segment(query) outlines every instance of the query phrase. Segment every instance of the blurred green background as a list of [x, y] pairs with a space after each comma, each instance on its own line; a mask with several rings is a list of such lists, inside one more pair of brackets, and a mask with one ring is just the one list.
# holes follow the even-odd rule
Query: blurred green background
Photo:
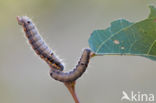
[[[142, 20], [148, 16], [149, 12], [148, 4], [152, 4], [156, 6], [156, 0], [22, 0], [0, 0], [0, 103], [73, 103], [73, 100], [66, 88], [62, 83], [56, 81], [49, 76], [49, 66], [39, 58], [34, 53], [26, 41], [22, 28], [17, 24], [16, 17], [26, 15], [32, 18], [39, 30], [41, 34], [49, 45], [56, 53], [61, 58], [62, 58], [66, 65], [66, 71], [72, 69], [77, 63], [82, 49], [88, 47], [88, 39], [92, 31], [96, 29], [103, 29], [109, 26], [111, 21], [121, 18], [127, 19], [132, 22], [136, 22]], [[121, 98], [123, 89], [128, 93], [132, 91], [146, 93], [152, 93], [156, 95], [156, 62], [142, 57], [128, 56], [102, 56], [93, 58], [85, 74], [77, 81], [76, 90], [81, 103], [121, 103], [120, 97]]]

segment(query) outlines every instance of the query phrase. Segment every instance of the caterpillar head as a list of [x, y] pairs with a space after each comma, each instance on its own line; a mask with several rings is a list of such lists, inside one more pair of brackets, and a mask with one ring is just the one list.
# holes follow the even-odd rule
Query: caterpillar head
[[26, 16], [22, 16], [22, 17], [17, 16], [17, 20], [19, 25], [27, 25], [32, 23], [30, 22], [32, 22], [30, 18]]

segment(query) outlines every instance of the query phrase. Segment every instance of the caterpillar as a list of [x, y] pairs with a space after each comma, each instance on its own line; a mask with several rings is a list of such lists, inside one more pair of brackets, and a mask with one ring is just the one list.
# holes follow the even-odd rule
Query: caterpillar
[[51, 68], [55, 68], [61, 71], [63, 71], [64, 67], [62, 63], [60, 61], [54, 54], [52, 51], [45, 42], [44, 42], [37, 29], [35, 26], [36, 25], [32, 23], [31, 19], [26, 16], [19, 17], [18, 15], [17, 20], [19, 25], [22, 25], [27, 38], [28, 38], [28, 40], [33, 49], [36, 53], [37, 54], [48, 63], [48, 64]]
[[50, 72], [50, 76], [56, 80], [63, 82], [70, 82], [74, 81], [80, 77], [85, 71], [89, 63], [89, 61], [92, 55], [91, 56], [92, 53], [90, 49], [84, 49], [84, 50], [80, 59], [76, 67], [77, 68], [75, 68], [71, 71], [67, 73], [65, 73], [61, 71], [55, 69], [51, 69]]
[[36, 53], [43, 59], [47, 62], [51, 69], [50, 72], [50, 76], [56, 80], [63, 82], [70, 82], [74, 81], [80, 77], [85, 71], [88, 65], [90, 58], [95, 55], [94, 54], [90, 49], [84, 49], [84, 50], [80, 59], [76, 67], [72, 71], [65, 73], [63, 71], [64, 67], [60, 61], [54, 54], [43, 40], [40, 35], [37, 29], [31, 20], [27, 16], [23, 16], [21, 17], [17, 17], [18, 24], [23, 26], [27, 39], [28, 37], [29, 42]]

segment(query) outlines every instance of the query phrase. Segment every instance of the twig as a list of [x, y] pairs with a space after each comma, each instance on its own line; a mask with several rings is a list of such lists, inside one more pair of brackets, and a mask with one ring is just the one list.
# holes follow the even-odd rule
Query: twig
[[80, 103], [78, 98], [76, 94], [75, 87], [76, 81], [72, 81], [74, 82], [64, 82], [64, 84], [68, 89], [73, 98], [75, 102], [76, 103]]

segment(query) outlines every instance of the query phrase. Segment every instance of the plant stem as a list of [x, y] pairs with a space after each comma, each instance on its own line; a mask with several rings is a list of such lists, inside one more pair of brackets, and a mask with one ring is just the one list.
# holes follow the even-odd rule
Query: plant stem
[[73, 98], [75, 102], [76, 103], [80, 103], [78, 98], [76, 94], [75, 87], [76, 81], [72, 81], [74, 82], [64, 82], [64, 84], [68, 89]]

